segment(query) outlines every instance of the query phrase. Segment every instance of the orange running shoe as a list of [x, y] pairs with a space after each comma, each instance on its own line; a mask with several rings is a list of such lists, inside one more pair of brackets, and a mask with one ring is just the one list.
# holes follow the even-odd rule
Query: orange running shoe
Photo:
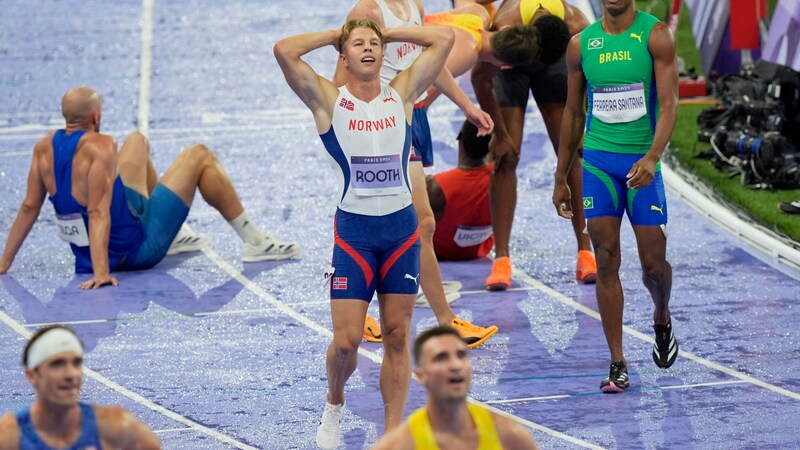
[[498, 332], [497, 326], [493, 325], [486, 327], [477, 326], [467, 321], [462, 320], [457, 317], [450, 324], [457, 330], [461, 337], [469, 348], [473, 348], [479, 346]]
[[597, 268], [595, 256], [591, 251], [583, 250], [578, 251], [578, 258], [576, 266], [576, 280], [581, 283], [588, 284], [592, 284], [596, 282], [597, 274]]
[[486, 289], [492, 291], [503, 291], [510, 287], [511, 283], [512, 266], [509, 257], [496, 258], [493, 264], [491, 275], [486, 280]]
[[365, 341], [378, 343], [382, 342], [381, 329], [375, 318], [367, 314], [365, 320], [364, 328], [362, 336]]

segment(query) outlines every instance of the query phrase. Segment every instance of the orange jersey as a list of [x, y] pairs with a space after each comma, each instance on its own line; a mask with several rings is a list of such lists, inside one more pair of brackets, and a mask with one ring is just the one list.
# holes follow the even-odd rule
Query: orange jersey
[[475, 259], [487, 255], [493, 246], [493, 241], [489, 197], [489, 183], [494, 164], [488, 164], [483, 167], [472, 170], [453, 169], [433, 176], [441, 187], [446, 200], [446, 207], [441, 219], [437, 222], [433, 242], [436, 255], [441, 259], [458, 260]]

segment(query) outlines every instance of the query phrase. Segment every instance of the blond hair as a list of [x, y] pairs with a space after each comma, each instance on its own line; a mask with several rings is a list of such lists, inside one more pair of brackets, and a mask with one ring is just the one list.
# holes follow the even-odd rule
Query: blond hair
[[338, 42], [338, 46], [340, 53], [343, 53], [344, 46], [350, 37], [352, 31], [358, 28], [367, 28], [373, 30], [376, 34], [380, 41], [382, 46], [384, 45], [384, 39], [379, 25], [375, 22], [369, 19], [365, 19], [350, 19], [342, 26], [341, 35]]

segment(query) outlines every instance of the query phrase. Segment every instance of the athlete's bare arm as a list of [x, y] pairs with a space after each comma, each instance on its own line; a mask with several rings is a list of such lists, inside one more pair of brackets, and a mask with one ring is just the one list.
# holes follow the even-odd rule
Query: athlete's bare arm
[[590, 25], [589, 21], [583, 13], [576, 7], [565, 2], [564, 1], [565, 11], [565, 15], [564, 20], [567, 25], [570, 35], [574, 36]]
[[474, 92], [482, 110], [486, 112], [490, 116], [493, 121], [493, 134], [489, 145], [490, 151], [495, 162], [495, 168], [500, 166], [500, 161], [504, 155], [514, 152], [518, 153], [519, 149], [515, 146], [504, 121], [493, 87], [492, 78], [498, 74], [500, 69], [492, 63], [479, 61], [474, 66], [471, 73], [471, 80]]
[[560, 216], [568, 219], [572, 217], [571, 203], [571, 193], [567, 183], [567, 174], [576, 154], [583, 134], [586, 117], [585, 100], [586, 78], [581, 66], [580, 35], [576, 35], [571, 38], [566, 55], [568, 70], [568, 95], [562, 117], [559, 144], [557, 151], [558, 160], [555, 175], [554, 191], [552, 200], [557, 211]]
[[466, 118], [478, 128], [478, 136], [485, 136], [492, 132], [494, 127], [494, 123], [490, 115], [474, 105], [458, 85], [453, 76], [447, 68], [443, 69], [433, 84], [440, 92], [446, 96], [464, 112]]
[[442, 71], [445, 62], [454, 41], [454, 35], [450, 27], [440, 26], [427, 26], [423, 27], [405, 27], [384, 29], [384, 37], [387, 42], [408, 42], [426, 47], [408, 69], [404, 70], [389, 83], [399, 93], [406, 103], [407, 109], [407, 117], [411, 118], [411, 112], [415, 101], [433, 82]]
[[149, 427], [123, 408], [115, 406], [104, 407], [95, 405], [94, 408], [100, 437], [104, 444], [109, 444], [110, 448], [126, 450], [157, 450], [161, 448], [159, 439]]
[[[80, 284], [80, 289], [91, 289], [98, 288], [106, 284], [117, 285], [117, 280], [110, 275], [108, 256], [108, 248], [111, 225], [110, 208], [113, 191], [113, 185], [117, 175], [117, 144], [110, 136], [92, 133], [82, 139], [78, 150], [88, 157], [83, 159], [89, 164], [86, 173], [85, 193], [78, 193], [76, 200], [81, 204], [84, 194], [88, 218], [89, 245], [94, 277]], [[73, 183], [83, 184], [79, 180], [73, 180]], [[83, 168], [76, 169], [81, 172]]]
[[311, 66], [302, 60], [301, 56], [316, 49], [330, 45], [336, 47], [341, 33], [341, 29], [302, 34], [279, 40], [275, 45], [273, 51], [286, 80], [291, 88], [313, 113], [317, 127], [317, 131], [322, 134], [328, 131], [331, 125], [333, 104], [338, 95], [338, 89], [328, 80], [318, 75]]
[[47, 192], [40, 170], [39, 160], [48, 147], [47, 143], [52, 137], [52, 132], [38, 141], [34, 147], [31, 163], [28, 174], [26, 194], [10, 229], [0, 262], [0, 275], [8, 271], [24, 241], [37, 220]]
[[0, 417], [0, 450], [19, 450], [20, 442], [20, 438], [19, 427], [15, 415], [9, 412]]
[[655, 174], [657, 164], [670, 138], [677, 119], [677, 109], [678, 97], [677, 93], [678, 79], [676, 60], [676, 48], [673, 34], [667, 25], [662, 23], [657, 23], [651, 31], [648, 43], [648, 47], [653, 59], [653, 67], [655, 78], [655, 87], [658, 93], [659, 107], [659, 112], [652, 144], [647, 154], [633, 165], [629, 173], [628, 188], [639, 189], [648, 186], [652, 181]]

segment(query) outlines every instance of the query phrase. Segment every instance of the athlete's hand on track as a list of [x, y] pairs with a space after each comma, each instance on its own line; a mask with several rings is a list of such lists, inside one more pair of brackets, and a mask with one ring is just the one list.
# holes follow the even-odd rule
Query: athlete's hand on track
[[118, 281], [116, 278], [109, 275], [100, 277], [98, 276], [93, 276], [91, 279], [84, 282], [79, 285], [79, 289], [96, 289], [106, 285], [118, 286]]

